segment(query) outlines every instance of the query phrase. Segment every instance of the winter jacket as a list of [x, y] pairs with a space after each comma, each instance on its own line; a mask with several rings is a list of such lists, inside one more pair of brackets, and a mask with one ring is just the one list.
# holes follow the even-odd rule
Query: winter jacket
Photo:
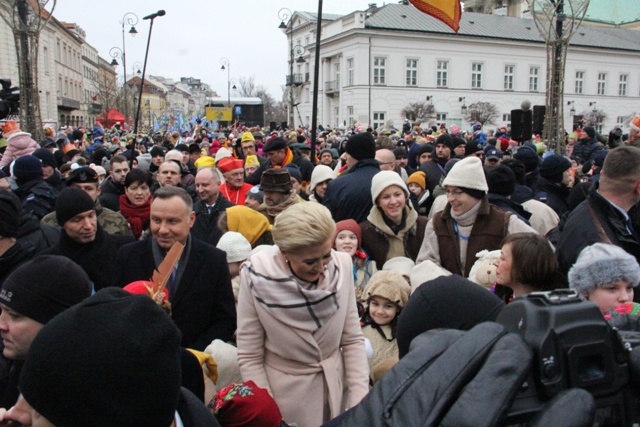
[[[314, 167], [312, 163], [304, 157], [301, 154], [298, 149], [292, 149], [293, 155], [293, 159], [291, 163], [296, 164], [300, 170], [302, 175], [302, 181], [311, 182], [311, 175]], [[261, 180], [262, 173], [266, 170], [273, 167], [271, 161], [267, 159], [267, 161], [263, 163], [261, 162], [257, 170], [252, 174], [245, 178], [245, 182], [252, 185], [259, 185]]]
[[543, 202], [553, 209], [558, 215], [560, 217], [565, 213], [569, 211], [569, 197], [571, 189], [567, 187], [556, 184], [543, 177], [539, 177], [537, 183], [536, 191], [533, 199]]
[[581, 140], [575, 143], [571, 158], [578, 161], [582, 164], [588, 161], [592, 161], [594, 157], [597, 152], [602, 151], [602, 146], [598, 142], [595, 137], [588, 140]]
[[333, 218], [337, 222], [346, 219], [352, 219], [359, 223], [364, 222], [367, 218], [373, 205], [371, 194], [371, 188], [373, 176], [380, 172], [378, 162], [374, 159], [365, 159], [359, 161], [352, 169], [329, 182], [322, 204], [329, 209]]
[[528, 225], [530, 225], [529, 219], [531, 218], [531, 213], [525, 210], [521, 204], [515, 202], [511, 199], [494, 193], [488, 193], [488, 199], [489, 203], [494, 206], [503, 211], [510, 212], [515, 215], [524, 222]]
[[[98, 199], [94, 203], [98, 223], [103, 230], [110, 234], [116, 234], [132, 236], [132, 232], [126, 219], [119, 213], [106, 208], [103, 208]], [[54, 211], [42, 218], [41, 223], [56, 228], [60, 228]]]
[[37, 149], [41, 148], [39, 144], [31, 138], [31, 134], [24, 132], [16, 132], [7, 138], [7, 146], [0, 160], [0, 168], [10, 165], [13, 161], [22, 156], [31, 154]]
[[21, 184], [14, 192], [19, 198], [24, 212], [33, 212], [38, 219], [42, 219], [47, 214], [55, 210], [55, 204], [56, 192], [45, 182], [41, 179], [35, 179]]
[[112, 178], [108, 176], [103, 182], [101, 186], [101, 193], [99, 197], [99, 200], [102, 206], [117, 212], [120, 210], [119, 201], [119, 196], [125, 194], [124, 186], [120, 184], [114, 182]]
[[191, 230], [191, 235], [200, 240], [213, 246], [216, 246], [223, 233], [221, 229], [217, 225], [217, 223], [220, 213], [225, 211], [226, 209], [235, 205], [227, 200], [221, 195], [219, 195], [209, 214], [206, 204], [199, 200], [194, 203], [193, 210], [196, 214], [196, 218]]

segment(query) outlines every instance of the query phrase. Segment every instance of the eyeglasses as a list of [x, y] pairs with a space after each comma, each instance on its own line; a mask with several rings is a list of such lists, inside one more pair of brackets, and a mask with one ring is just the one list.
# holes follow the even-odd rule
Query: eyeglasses
[[446, 190], [446, 193], [447, 197], [455, 198], [459, 198], [464, 192], [460, 190]]

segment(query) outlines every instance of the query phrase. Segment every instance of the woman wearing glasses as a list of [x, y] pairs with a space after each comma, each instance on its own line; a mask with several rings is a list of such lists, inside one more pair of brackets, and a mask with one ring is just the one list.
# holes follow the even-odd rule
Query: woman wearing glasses
[[425, 234], [416, 264], [429, 259], [452, 273], [467, 277], [476, 259], [476, 254], [482, 250], [499, 250], [502, 242], [507, 235], [518, 232], [536, 232], [516, 217], [489, 204], [487, 197], [488, 188], [481, 160], [473, 155], [456, 163], [443, 181], [447, 196], [447, 204], [444, 210], [436, 214], [426, 227]]

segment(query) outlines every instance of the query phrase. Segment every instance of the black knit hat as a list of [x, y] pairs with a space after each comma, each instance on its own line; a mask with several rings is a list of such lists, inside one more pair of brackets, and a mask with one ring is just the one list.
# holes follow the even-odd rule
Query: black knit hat
[[571, 162], [565, 157], [557, 154], [553, 154], [545, 158], [542, 163], [540, 167], [540, 176], [545, 178], [552, 182], [556, 183], [560, 183], [562, 179], [563, 172], [571, 168]]
[[483, 151], [483, 147], [482, 146], [479, 142], [474, 140], [471, 140], [466, 143], [465, 152], [465, 156], [469, 156], [476, 152]]
[[164, 147], [158, 146], [153, 146], [150, 151], [150, 154], [152, 158], [157, 156], [161, 156], [164, 157], [166, 153], [166, 149]]
[[494, 321], [504, 304], [499, 298], [480, 286], [458, 275], [442, 276], [418, 286], [403, 309], [398, 319], [396, 334], [400, 357], [404, 356], [409, 350], [410, 343], [415, 337], [426, 331], [439, 328], [450, 329], [467, 330], [484, 321]]
[[97, 183], [99, 182], [97, 173], [91, 167], [85, 166], [74, 169], [69, 175], [66, 181], [68, 185], [74, 183]]
[[91, 281], [83, 269], [67, 257], [55, 255], [41, 255], [21, 265], [8, 276], [3, 283], [0, 293], [0, 302], [16, 312], [43, 324], [47, 323], [54, 317], [68, 308], [91, 296], [93, 286]]
[[446, 134], [439, 135], [434, 144], [436, 147], [441, 144], [446, 146], [449, 147], [452, 152], [454, 147], [454, 142], [452, 137], [448, 134], [444, 133]]
[[264, 192], [278, 192], [287, 194], [291, 192], [293, 188], [291, 182], [291, 176], [287, 168], [271, 168], [263, 172], [260, 184], [260, 189]]
[[352, 135], [348, 140], [346, 146], [346, 152], [352, 157], [357, 160], [370, 159], [374, 159], [376, 150], [374, 138], [370, 132], [362, 132]]
[[13, 168], [13, 175], [17, 181], [22, 183], [39, 178], [43, 177], [42, 161], [33, 155], [24, 155], [15, 160]]
[[180, 332], [172, 321], [148, 296], [131, 294], [118, 288], [107, 288], [62, 313], [42, 328], [32, 343], [21, 374], [19, 385], [24, 398], [39, 413], [56, 426], [100, 427], [169, 426], [174, 418], [179, 399], [181, 379], [180, 344]]
[[94, 209], [95, 207], [94, 203], [90, 196], [83, 190], [77, 187], [68, 187], [62, 190], [56, 199], [55, 209], [57, 222], [61, 227], [69, 220], [79, 214]]
[[265, 144], [263, 148], [263, 152], [268, 153], [266, 152], [281, 150], [287, 148], [287, 144], [285, 140], [282, 138], [278, 137], [269, 141]]
[[39, 148], [31, 154], [39, 159], [40, 159], [43, 166], [49, 166], [54, 168], [58, 168], [57, 160], [56, 162], [55, 157], [51, 151], [45, 148]]
[[513, 156], [516, 159], [521, 161], [524, 165], [527, 173], [534, 171], [540, 164], [540, 160], [536, 152], [532, 148], [525, 146], [521, 146]]
[[18, 237], [18, 234], [22, 209], [20, 201], [16, 195], [10, 191], [6, 190], [0, 190], [0, 236], [5, 237], [14, 238]]
[[516, 176], [512, 169], [506, 166], [498, 165], [487, 172], [487, 183], [489, 188], [489, 192], [503, 196], [511, 196], [515, 188], [516, 182]]

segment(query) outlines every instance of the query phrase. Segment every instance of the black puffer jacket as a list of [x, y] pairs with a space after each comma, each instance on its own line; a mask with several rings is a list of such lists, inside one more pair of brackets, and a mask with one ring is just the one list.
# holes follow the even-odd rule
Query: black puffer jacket
[[602, 151], [602, 146], [598, 142], [595, 137], [588, 140], [580, 140], [574, 145], [574, 149], [572, 153], [572, 158], [578, 161], [582, 164], [588, 161], [592, 161], [594, 157], [597, 152]]

